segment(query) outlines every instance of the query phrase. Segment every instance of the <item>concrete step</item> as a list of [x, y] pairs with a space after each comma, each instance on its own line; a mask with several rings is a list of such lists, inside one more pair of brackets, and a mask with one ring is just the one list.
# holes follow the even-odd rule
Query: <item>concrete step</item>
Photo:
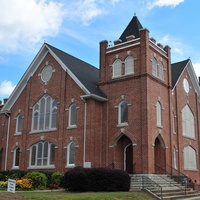
[[[173, 199], [180, 199], [195, 198], [198, 196], [199, 196], [199, 200], [200, 200], [200, 192], [192, 190], [193, 189], [187, 188], [186, 191], [186, 196], [185, 193], [185, 186], [184, 186], [181, 184], [172, 179], [167, 175], [161, 175], [150, 174], [146, 175], [133, 175], [131, 178], [131, 186], [130, 191], [136, 191], [140, 190], [145, 189], [150, 193], [156, 197], [159, 198], [161, 198], [161, 187], [162, 189], [162, 199], [166, 200]], [[142, 176], [148, 177], [148, 178], [152, 180], [152, 182], [149, 181], [144, 183], [142, 182], [146, 180], [145, 179], [143, 180]]]

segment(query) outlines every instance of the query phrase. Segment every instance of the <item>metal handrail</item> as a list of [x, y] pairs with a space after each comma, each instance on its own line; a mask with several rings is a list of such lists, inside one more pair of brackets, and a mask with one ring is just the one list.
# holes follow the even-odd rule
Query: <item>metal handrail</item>
[[[185, 193], [185, 197], [187, 193], [188, 177], [188, 176], [173, 168], [172, 166], [166, 165], [167, 166], [171, 168], [171, 172], [169, 172], [165, 169], [164, 169], [159, 166], [155, 165], [155, 167], [160, 168], [158, 169], [164, 172], [161, 174], [168, 174], [166, 175], [170, 176], [171, 179], [175, 180], [175, 181], [183, 186], [185, 186], [184, 189]], [[176, 174], [172, 174], [173, 171], [172, 170], [176, 171], [178, 172], [177, 176]], [[158, 175], [160, 174], [156, 174], [160, 177], [162, 177]], [[181, 189], [180, 187], [176, 185], [178, 187]], [[170, 183], [171, 185], [171, 182]]]
[[[155, 189], [156, 188], [160, 188], [160, 198], [162, 199], [162, 186], [161, 186], [157, 183], [149, 178], [145, 176], [142, 176], [142, 188], [145, 189], [149, 189], [147, 190], [152, 191], [151, 188]], [[159, 196], [155, 195], [158, 197], [159, 197]], [[150, 186], [152, 187], [149, 187]]]

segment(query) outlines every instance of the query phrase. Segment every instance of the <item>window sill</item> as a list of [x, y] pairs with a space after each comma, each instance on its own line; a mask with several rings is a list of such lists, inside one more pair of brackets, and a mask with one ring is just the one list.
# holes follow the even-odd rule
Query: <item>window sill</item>
[[20, 133], [15, 133], [14, 136], [18, 136], [22, 135], [21, 131]]
[[31, 131], [30, 134], [35, 134], [36, 133], [37, 134], [38, 133], [51, 132], [57, 131], [57, 129], [55, 128], [53, 129], [43, 130]]
[[19, 166], [15, 166], [10, 169], [14, 170], [19, 170]]
[[163, 126], [157, 125], [157, 128], [162, 129], [163, 129]]
[[197, 169], [192, 169], [186, 168], [183, 170], [190, 171], [194, 171], [195, 172], [199, 170]]
[[183, 137], [188, 139], [195, 140], [196, 140], [196, 138], [185, 135], [183, 135]]
[[127, 76], [131, 76], [135, 74], [132, 72], [133, 73], [129, 73], [122, 75], [116, 76], [112, 76], [112, 79], [122, 78]]
[[74, 168], [76, 166], [74, 165], [69, 165], [65, 166], [65, 168]]
[[128, 123], [120, 123], [122, 124], [118, 124], [117, 127], [123, 127], [128, 126]]
[[75, 125], [70, 125], [72, 126], [68, 126], [67, 129], [67, 130], [72, 129], [76, 129], [78, 127]]
[[30, 166], [26, 169], [55, 169], [55, 165], [50, 165], [48, 166]]

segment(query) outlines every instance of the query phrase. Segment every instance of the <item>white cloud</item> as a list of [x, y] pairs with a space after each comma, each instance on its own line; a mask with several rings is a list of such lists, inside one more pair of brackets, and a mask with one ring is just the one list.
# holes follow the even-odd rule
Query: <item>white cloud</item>
[[[87, 26], [94, 18], [107, 13], [106, 9], [104, 9], [104, 7], [106, 4], [106, 2], [102, 0], [98, 1], [99, 0], [81, 0], [74, 2], [69, 5], [67, 11], [66, 11], [68, 16], [70, 16], [70, 19], [76, 20], [80, 20], [84, 26]], [[112, 4], [113, 3], [119, 2], [115, 0], [115, 1], [112, 0]]]
[[41, 40], [45, 36], [53, 36], [57, 34], [62, 23], [63, 18], [62, 5], [61, 3], [45, 0], [16, 0], [18, 1], [12, 0], [0, 0], [0, 33], [0, 50], [8, 52], [13, 51], [17, 49], [21, 46], [30, 44], [34, 44]]
[[156, 0], [149, 2], [147, 5], [147, 7], [149, 10], [154, 8], [155, 7], [159, 7], [168, 6], [175, 7], [181, 3], [185, 1], [183, 0]]
[[4, 96], [5, 95], [9, 96], [11, 94], [15, 87], [15, 85], [12, 85], [12, 82], [6, 80], [0, 83], [0, 95]]
[[200, 63], [193, 63], [193, 66], [196, 73], [197, 77], [200, 77]]

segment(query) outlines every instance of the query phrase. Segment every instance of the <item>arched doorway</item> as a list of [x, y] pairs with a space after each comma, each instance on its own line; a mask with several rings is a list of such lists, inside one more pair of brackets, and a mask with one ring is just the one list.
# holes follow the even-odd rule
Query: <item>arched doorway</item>
[[131, 141], [127, 136], [123, 135], [118, 139], [118, 140], [115, 147], [115, 164], [116, 168], [125, 170], [126, 171], [129, 173], [133, 173], [133, 146]]
[[155, 173], [158, 174], [165, 174], [166, 172], [166, 150], [164, 142], [161, 136], [159, 135], [155, 140], [154, 152], [154, 156], [155, 162], [154, 161], [155, 167]]
[[133, 173], [133, 146], [131, 142], [129, 145], [128, 143], [128, 145], [124, 147], [124, 170], [128, 172], [129, 173]]

